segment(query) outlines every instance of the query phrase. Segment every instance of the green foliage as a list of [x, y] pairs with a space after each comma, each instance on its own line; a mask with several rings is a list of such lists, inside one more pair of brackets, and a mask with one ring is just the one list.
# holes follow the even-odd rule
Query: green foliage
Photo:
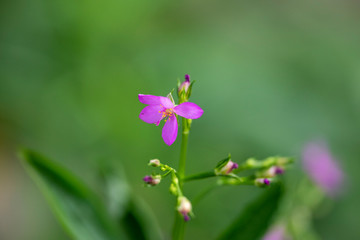
[[274, 184], [267, 190], [255, 201], [249, 204], [228, 228], [222, 233], [218, 239], [221, 240], [233, 239], [250, 240], [259, 239], [267, 230], [272, 218], [278, 207], [284, 193], [283, 184]]
[[101, 168], [102, 186], [106, 200], [106, 208], [95, 194], [77, 178], [68, 171], [37, 153], [29, 150], [25, 150], [21, 152], [23, 162], [25, 167], [38, 185], [48, 201], [56, 216], [73, 239], [86, 240], [99, 240], [126, 239], [142, 240], [161, 239], [160, 233], [155, 221], [146, 205], [132, 194], [120, 170], [116, 171], [112, 168]]
[[122, 170], [114, 167], [107, 166], [101, 168], [102, 189], [106, 199], [106, 205], [109, 213], [117, 224], [119, 228], [123, 230], [130, 239], [143, 240], [155, 239], [154, 240], [162, 239], [156, 220], [148, 206], [139, 198], [134, 195], [129, 187]]
[[56, 216], [73, 239], [86, 240], [123, 239], [123, 235], [117, 231], [110, 218], [107, 214], [104, 207], [96, 196], [87, 187], [68, 171], [35, 152], [28, 150], [23, 150], [21, 153], [24, 165], [39, 187], [42, 192], [46, 197], [50, 205]]

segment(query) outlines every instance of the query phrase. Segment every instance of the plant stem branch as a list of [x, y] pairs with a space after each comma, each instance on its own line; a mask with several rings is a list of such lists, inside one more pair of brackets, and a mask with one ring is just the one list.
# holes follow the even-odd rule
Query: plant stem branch
[[186, 164], [187, 150], [188, 140], [190, 128], [187, 123], [187, 121], [184, 117], [182, 120], [182, 138], [180, 155], [179, 166], [179, 170], [178, 172], [180, 180], [180, 185], [182, 188], [183, 179], [185, 175], [185, 168]]
[[208, 171], [210, 172], [205, 172], [192, 175], [184, 177], [184, 179], [182, 179], [186, 182], [187, 181], [197, 180], [213, 177], [218, 176], [213, 172], [215, 171]]

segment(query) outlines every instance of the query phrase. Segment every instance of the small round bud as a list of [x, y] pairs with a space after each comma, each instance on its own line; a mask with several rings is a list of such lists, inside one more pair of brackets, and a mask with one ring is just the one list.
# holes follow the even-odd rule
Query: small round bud
[[257, 178], [255, 181], [255, 185], [259, 187], [264, 187], [262, 186], [270, 185], [271, 182], [270, 179], [266, 178]]
[[217, 174], [228, 175], [226, 174], [232, 173], [230, 172], [234, 169], [237, 169], [239, 167], [238, 164], [230, 160], [226, 165], [219, 170], [218, 169]]
[[177, 194], [177, 188], [174, 183], [171, 183], [170, 186], [169, 190], [171, 194], [172, 194], [176, 196]]
[[183, 90], [186, 94], [187, 93], [190, 86], [190, 77], [187, 73], [185, 76], [185, 81], [181, 83], [181, 84], [178, 89], [178, 93], [180, 94]]
[[252, 159], [248, 159], [246, 162], [246, 164], [250, 167], [254, 167], [256, 164], [256, 160]]
[[159, 175], [152, 176], [148, 175], [144, 177], [143, 180], [146, 184], [153, 186], [157, 185], [159, 184], [161, 180], [161, 176]]
[[184, 198], [183, 196], [178, 198], [178, 205], [177, 209], [179, 213], [183, 216], [185, 222], [190, 220], [189, 214], [192, 210], [192, 206], [190, 201], [185, 197]]
[[275, 175], [280, 175], [284, 173], [284, 168], [277, 166], [273, 166], [271, 167], [266, 171], [264, 175], [267, 177], [271, 178], [277, 176]]
[[153, 159], [149, 161], [149, 165], [155, 167], [159, 167], [160, 165], [160, 160], [158, 159]]

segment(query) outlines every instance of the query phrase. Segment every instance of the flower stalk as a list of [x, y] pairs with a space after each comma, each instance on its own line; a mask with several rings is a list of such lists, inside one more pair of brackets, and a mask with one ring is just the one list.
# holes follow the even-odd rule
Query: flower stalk
[[[183, 118], [182, 121], [182, 138], [180, 154], [179, 165], [179, 169], [178, 173], [179, 177], [179, 184], [180, 190], [182, 193], [183, 189], [183, 185], [185, 176], [185, 172], [187, 153], [188, 139], [190, 131], [191, 123], [191, 119], [190, 121], [187, 119]], [[175, 219], [173, 229], [173, 240], [183, 239], [185, 229], [185, 225], [184, 221], [177, 211], [176, 211], [175, 215]]]

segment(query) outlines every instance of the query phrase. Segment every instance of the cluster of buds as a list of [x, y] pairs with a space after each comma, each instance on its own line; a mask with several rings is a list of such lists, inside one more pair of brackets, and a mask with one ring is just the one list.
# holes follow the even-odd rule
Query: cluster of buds
[[276, 166], [272, 166], [264, 171], [261, 171], [256, 174], [257, 176], [254, 183], [256, 185], [254, 186], [263, 187], [270, 185], [271, 181], [271, 178], [273, 178], [284, 173], [284, 167], [279, 166], [275, 165]]
[[269, 158], [262, 163], [266, 166], [265, 170], [258, 171], [256, 174], [256, 178], [254, 184], [259, 187], [263, 187], [271, 184], [272, 179], [279, 175], [282, 175], [285, 171], [285, 167], [289, 162], [290, 160], [286, 158], [281, 158], [271, 157], [273, 158]]
[[185, 222], [190, 220], [190, 216], [188, 216], [192, 214], [192, 207], [191, 203], [186, 197], [182, 196], [178, 197], [178, 203], [177, 210], [183, 217]]
[[[161, 182], [162, 176], [160, 175], [148, 175], [144, 177], [143, 180], [148, 186], [153, 186], [157, 185]], [[148, 165], [151, 166], [155, 167], [159, 167], [161, 164], [159, 159], [154, 159], [150, 160]]]

